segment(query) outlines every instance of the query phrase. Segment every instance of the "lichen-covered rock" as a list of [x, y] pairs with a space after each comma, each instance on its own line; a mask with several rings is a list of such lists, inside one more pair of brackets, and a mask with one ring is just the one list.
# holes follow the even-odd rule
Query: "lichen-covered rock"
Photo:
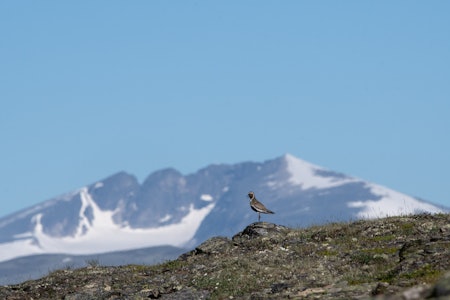
[[250, 239], [259, 238], [279, 238], [285, 236], [289, 232], [289, 228], [284, 226], [266, 222], [257, 222], [248, 226], [241, 232], [232, 237], [233, 242], [244, 242]]
[[233, 245], [230, 239], [229, 239], [225, 237], [214, 237], [210, 239], [209, 239], [195, 248], [195, 249], [180, 256], [179, 259], [184, 260], [185, 260], [190, 256], [198, 255], [203, 254], [208, 255], [213, 254], [224, 253]]
[[232, 245], [232, 243], [228, 238], [224, 237], [213, 237], [195, 248], [196, 253], [199, 254], [205, 254], [222, 253], [226, 252]]

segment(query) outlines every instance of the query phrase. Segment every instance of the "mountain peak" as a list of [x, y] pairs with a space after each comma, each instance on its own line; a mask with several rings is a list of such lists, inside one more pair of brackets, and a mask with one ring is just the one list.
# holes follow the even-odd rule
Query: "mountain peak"
[[286, 168], [290, 176], [289, 181], [291, 184], [300, 186], [304, 190], [313, 188], [318, 189], [325, 189], [334, 187], [348, 183], [357, 181], [357, 179], [335, 172], [331, 171], [298, 158], [290, 154], [285, 154], [283, 157], [286, 164]]
[[144, 180], [143, 185], [147, 185], [149, 183], [156, 180], [160, 180], [165, 179], [163, 180], [180, 178], [183, 176], [179, 171], [174, 168], [166, 168], [154, 172], [152, 173]]

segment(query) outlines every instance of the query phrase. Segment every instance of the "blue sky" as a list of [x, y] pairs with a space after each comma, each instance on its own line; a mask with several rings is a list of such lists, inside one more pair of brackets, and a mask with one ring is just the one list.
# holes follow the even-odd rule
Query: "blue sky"
[[27, 1], [1, 1], [0, 6], [0, 160], [0, 217], [101, 179], [122, 170], [136, 175], [141, 181], [151, 172], [171, 166], [187, 174], [213, 163], [237, 163], [245, 161], [263, 161], [289, 153], [315, 164], [384, 185], [405, 193], [449, 206], [450, 134], [450, 2], [444, 1], [99, 1], [90, 2]]

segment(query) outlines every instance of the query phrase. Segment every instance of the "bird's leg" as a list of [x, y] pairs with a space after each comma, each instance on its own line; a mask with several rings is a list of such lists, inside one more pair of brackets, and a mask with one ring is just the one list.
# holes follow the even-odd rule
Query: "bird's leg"
[[260, 222], [260, 213], [258, 211], [258, 222]]

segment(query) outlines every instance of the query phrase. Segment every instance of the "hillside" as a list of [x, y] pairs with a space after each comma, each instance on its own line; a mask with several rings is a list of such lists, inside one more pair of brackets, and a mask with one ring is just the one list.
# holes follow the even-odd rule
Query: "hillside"
[[374, 297], [378, 299], [422, 299], [428, 297], [450, 296], [450, 244], [450, 214], [421, 214], [415, 215], [342, 223], [333, 223], [321, 226], [313, 226], [303, 229], [295, 229], [264, 222], [251, 224], [232, 238], [216, 237], [208, 240], [190, 252], [181, 255], [178, 259], [154, 266], [132, 265], [117, 267], [104, 267], [92, 262], [90, 267], [79, 269], [68, 269], [56, 271], [41, 279], [10, 286], [0, 287], [0, 298], [5, 299], [167, 299], [268, 299], [284, 298], [325, 299], [364, 299]]

